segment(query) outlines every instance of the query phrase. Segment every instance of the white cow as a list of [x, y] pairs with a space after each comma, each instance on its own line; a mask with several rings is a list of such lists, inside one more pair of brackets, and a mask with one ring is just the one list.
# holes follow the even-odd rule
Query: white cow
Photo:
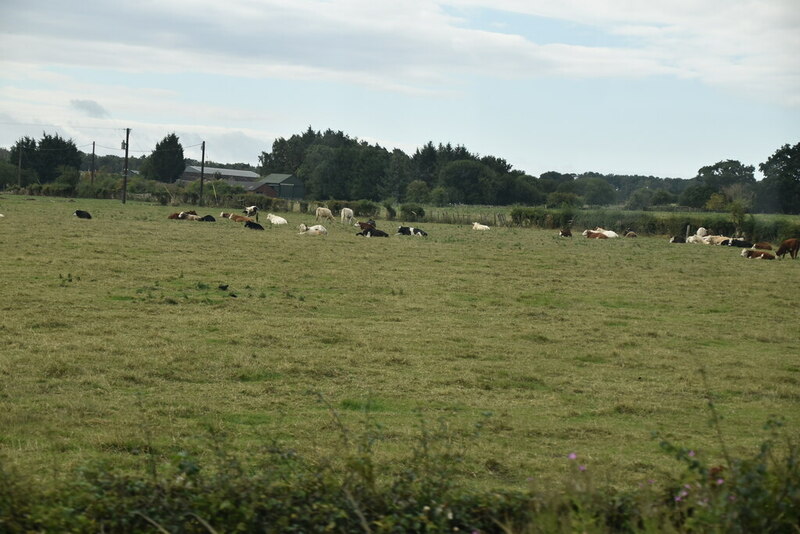
[[707, 229], [703, 227], [699, 227], [697, 230], [695, 235], [699, 236], [700, 237], [705, 237], [709, 234], [708, 233]]
[[352, 224], [354, 215], [354, 213], [352, 209], [346, 207], [341, 209], [341, 223], [343, 224], [347, 223], [348, 224]]
[[299, 235], [314, 235], [312, 236], [321, 235], [327, 235], [328, 231], [324, 226], [320, 225], [314, 225], [309, 227], [301, 223], [299, 226]]
[[317, 207], [315, 211], [315, 220], [318, 221], [321, 219], [330, 219], [331, 221], [335, 221], [332, 213], [330, 209], [323, 207]]
[[610, 230], [606, 230], [601, 227], [596, 227], [594, 231], [594, 232], [598, 232], [603, 234], [608, 238], [617, 238], [620, 236], [615, 232]]
[[288, 224], [288, 222], [285, 218], [278, 216], [275, 215], [271, 213], [267, 213], [267, 218], [272, 225], [283, 225]]
[[702, 244], [705, 243], [702, 237], [697, 235], [693, 235], [686, 238], [686, 243], [698, 243]]
[[477, 222], [473, 222], [473, 230], [476, 230], [485, 231], [490, 229], [490, 227], [486, 225], [481, 224]]

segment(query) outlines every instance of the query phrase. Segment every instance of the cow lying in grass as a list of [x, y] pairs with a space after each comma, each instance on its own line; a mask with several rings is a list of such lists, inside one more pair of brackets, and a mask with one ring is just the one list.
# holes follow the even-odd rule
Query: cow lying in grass
[[767, 251], [749, 249], [745, 249], [741, 251], [741, 256], [750, 259], [765, 259], [770, 260], [775, 259], [775, 256], [771, 253]]
[[92, 219], [92, 217], [90, 213], [86, 211], [82, 210], [77, 210], [72, 214], [75, 216], [82, 219]]
[[372, 227], [370, 228], [364, 229], [360, 232], [356, 234], [357, 236], [372, 237], [389, 237], [389, 234], [381, 230]]
[[399, 225], [397, 235], [421, 236], [427, 236], [427, 233], [421, 229], [412, 227], [400, 226]]
[[321, 235], [327, 235], [328, 233], [327, 229], [321, 225], [314, 225], [310, 227], [306, 225], [301, 223], [299, 226], [299, 235], [310, 235], [314, 236]]
[[288, 222], [285, 218], [278, 216], [275, 215], [271, 213], [268, 213], [266, 217], [272, 225], [284, 225], [288, 224]]
[[481, 224], [477, 222], [473, 222], [473, 230], [485, 231], [490, 229], [490, 227], [486, 225]]
[[227, 218], [236, 222], [242, 222], [240, 223], [249, 222], [255, 222], [251, 218], [244, 216], [232, 213], [221, 212], [220, 216], [223, 218]]

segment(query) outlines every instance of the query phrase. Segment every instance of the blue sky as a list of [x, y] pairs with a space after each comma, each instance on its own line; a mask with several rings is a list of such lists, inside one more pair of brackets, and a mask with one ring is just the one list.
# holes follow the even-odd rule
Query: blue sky
[[476, 154], [503, 157], [515, 168], [536, 176], [546, 171], [619, 173], [691, 178], [701, 166], [732, 158], [756, 167], [782, 145], [800, 143], [800, 12], [791, 0], [683, 0], [636, 2], [625, 0], [412, 0], [400, 3], [381, 0], [227, 0], [169, 0], [123, 3], [89, 0], [77, 4], [59, 0], [3, 0], [0, 11], [0, 146], [9, 147], [25, 135], [39, 139], [44, 131], [70, 138], [86, 152], [95, 140], [98, 153], [119, 154], [125, 128], [130, 128], [133, 155], [149, 154], [167, 134], [177, 133], [188, 157], [200, 158], [199, 143], [205, 141], [209, 161], [255, 163], [277, 137], [289, 137], [308, 128], [341, 130], [354, 137], [411, 154], [426, 142], [459, 144]]

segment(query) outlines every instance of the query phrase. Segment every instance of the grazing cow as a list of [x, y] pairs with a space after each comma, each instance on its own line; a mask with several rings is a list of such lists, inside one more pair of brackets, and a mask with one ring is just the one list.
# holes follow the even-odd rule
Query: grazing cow
[[216, 220], [211, 214], [200, 217], [198, 220], [204, 222], [215, 222]]
[[776, 258], [772, 253], [766, 251], [760, 250], [747, 249], [743, 249], [740, 255], [749, 259], [764, 259], [771, 260]]
[[743, 239], [732, 239], [726, 244], [729, 246], [741, 248], [749, 248], [753, 247], [754, 244], [750, 242]]
[[571, 229], [567, 228], [562, 228], [559, 233], [559, 236], [562, 237], [572, 237], [572, 234]]
[[86, 211], [82, 210], [77, 210], [72, 214], [75, 216], [82, 219], [92, 219], [92, 217], [90, 213]]
[[251, 218], [232, 213], [221, 212], [220, 216], [223, 218], [227, 218], [236, 222], [255, 222]]
[[768, 250], [772, 250], [773, 248], [771, 244], [767, 242], [758, 242], [753, 245], [754, 250], [755, 249]]
[[607, 239], [609, 238], [605, 233], [592, 231], [587, 229], [581, 234], [584, 236], [591, 239]]
[[688, 241], [682, 236], [672, 236], [669, 241], [671, 243], [685, 243]]
[[264, 230], [263, 226], [256, 222], [250, 221], [245, 221], [244, 226], [246, 228], [254, 230]]
[[490, 229], [490, 227], [486, 225], [481, 224], [477, 222], [473, 222], [473, 230], [476, 230], [485, 231]]
[[343, 224], [347, 223], [348, 224], [352, 224], [354, 213], [352, 209], [346, 207], [341, 209], [340, 216], [341, 214], [341, 223]]
[[377, 229], [373, 227], [369, 227], [371, 228], [364, 229], [360, 232], [356, 234], [357, 236], [374, 237], [389, 237], [389, 234], [381, 230]]
[[335, 220], [330, 209], [323, 207], [317, 207], [315, 211], [315, 220], [318, 221], [321, 219], [329, 219], [335, 222]]
[[798, 251], [800, 251], [800, 239], [794, 238], [790, 238], [783, 241], [780, 245], [775, 254], [781, 259], [783, 259], [783, 257], [787, 252], [792, 259], [797, 259], [798, 255]]
[[267, 218], [271, 224], [276, 225], [284, 225], [288, 224], [287, 220], [283, 217], [277, 216], [271, 213], [267, 213]]
[[400, 226], [399, 225], [397, 235], [421, 236], [427, 236], [427, 233], [421, 229], [412, 227]]
[[301, 223], [299, 226], [300, 233], [298, 234], [303, 235], [327, 235], [328, 231], [324, 226], [320, 225], [314, 225], [310, 227], [306, 226], [307, 225]]

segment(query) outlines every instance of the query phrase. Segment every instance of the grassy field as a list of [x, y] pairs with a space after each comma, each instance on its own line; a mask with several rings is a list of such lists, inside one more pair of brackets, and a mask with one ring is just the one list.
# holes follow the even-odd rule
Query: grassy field
[[[480, 486], [525, 486], [532, 480], [546, 483], [569, 474], [568, 454], [574, 452], [597, 478], [615, 485], [633, 485], [679, 467], [658, 449], [652, 430], [715, 459], [721, 455], [705, 406], [710, 392], [721, 415], [726, 445], [732, 453], [751, 453], [762, 439], [761, 425], [771, 416], [783, 416], [795, 430], [800, 423], [800, 350], [798, 346], [800, 261], [747, 261], [733, 248], [670, 244], [660, 237], [604, 241], [556, 238], [556, 232], [511, 227], [476, 233], [466, 226], [425, 224], [429, 237], [358, 238], [355, 229], [328, 223], [330, 234], [323, 238], [297, 235], [296, 225], [313, 220], [306, 214], [283, 214], [291, 224], [256, 233], [225, 219], [212, 223], [166, 220], [176, 208], [134, 203], [3, 196], [0, 203], [0, 379], [0, 459], [46, 479], [100, 458], [122, 469], [141, 469], [147, 452], [166, 461], [181, 450], [212, 455], [214, 433], [222, 433], [224, 446], [247, 456], [276, 439], [311, 457], [334, 457], [343, 437], [332, 411], [357, 435], [379, 422], [383, 430], [375, 454], [389, 462], [402, 460], [425, 426], [447, 425], [447, 444], [465, 453], [460, 475]], [[93, 220], [79, 220], [71, 215], [77, 207], [92, 212]], [[379, 220], [379, 227], [389, 231], [397, 224]], [[699, 369], [707, 370], [708, 389], [704, 385]]]

